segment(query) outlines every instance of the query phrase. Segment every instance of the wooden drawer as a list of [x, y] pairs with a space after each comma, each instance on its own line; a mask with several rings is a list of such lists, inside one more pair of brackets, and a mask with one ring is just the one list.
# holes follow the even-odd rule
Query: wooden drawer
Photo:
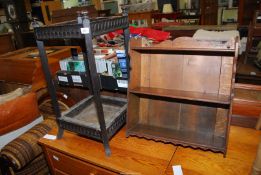
[[77, 175], [81, 174], [88, 175], [116, 175], [116, 173], [108, 171], [109, 170], [104, 169], [88, 163], [82, 161], [68, 156], [53, 150], [47, 148], [46, 151], [52, 167], [53, 171], [55, 174], [56, 175], [67, 175], [65, 174]]

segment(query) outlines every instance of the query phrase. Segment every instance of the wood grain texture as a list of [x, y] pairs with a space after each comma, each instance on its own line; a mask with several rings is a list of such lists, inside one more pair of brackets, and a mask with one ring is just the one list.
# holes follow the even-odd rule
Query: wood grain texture
[[[39, 143], [50, 149], [66, 154], [79, 160], [81, 160], [116, 173], [129, 174], [133, 174], [156, 175], [163, 174], [170, 160], [176, 149], [176, 147], [170, 144], [167, 144], [130, 137], [126, 140], [125, 133], [125, 127], [120, 132], [115, 135], [110, 142], [110, 145], [112, 153], [111, 157], [106, 157], [102, 144], [102, 143], [84, 138], [68, 132], [65, 132], [64, 137], [59, 140], [53, 140], [41, 139]], [[50, 133], [56, 134], [55, 129]]]
[[219, 56], [210, 56], [190, 55], [185, 55], [184, 57], [183, 68], [183, 72], [182, 77], [183, 75], [182, 90], [187, 91], [199, 92], [206, 93], [211, 93], [218, 94], [221, 63], [221, 57]]
[[230, 137], [228, 147], [227, 157], [225, 158], [220, 154], [216, 154], [212, 152], [205, 152], [198, 150], [194, 150], [189, 148], [185, 148], [179, 147], [178, 148], [173, 157], [169, 166], [166, 171], [166, 175], [173, 175], [172, 167], [170, 166], [177, 165], [181, 165], [184, 175], [236, 175], [240, 174], [245, 175], [249, 174], [256, 154], [258, 144], [261, 136], [261, 132], [256, 130], [238, 127], [232, 126], [230, 130]]
[[136, 87], [138, 88], [130, 89], [129, 92], [136, 94], [144, 94], [154, 96], [162, 97], [166, 97], [176, 99], [180, 99], [196, 101], [200, 101], [212, 103], [223, 104], [230, 104], [230, 97], [226, 95], [221, 95], [213, 93], [208, 93], [192, 91], [178, 90], [172, 90], [159, 88], [141, 87]]
[[[9, 52], [0, 56], [0, 79], [9, 82], [14, 82], [18, 83], [31, 84], [34, 91], [36, 91], [42, 88], [46, 87], [45, 79], [42, 70], [39, 56], [38, 55], [38, 49], [35, 47], [28, 47], [23, 49], [17, 50], [13, 52]], [[53, 47], [46, 47], [47, 50], [52, 50], [54, 51], [48, 54], [48, 60], [50, 69], [53, 76], [58, 69], [59, 71], [59, 60], [69, 57], [71, 54], [71, 48], [76, 48], [80, 51], [79, 47], [73, 46], [57, 46]]]
[[90, 6], [74, 7], [65, 9], [55, 10], [52, 13], [52, 23], [59, 23], [61, 22], [75, 20], [77, 17], [77, 11], [88, 11], [89, 17], [97, 17], [98, 15], [98, 14], [97, 10], [96, 10], [94, 5], [88, 5]]
[[55, 0], [53, 1], [41, 2], [40, 5], [41, 5], [41, 9], [45, 25], [48, 25], [52, 23], [51, 19], [52, 13], [53, 11], [62, 9], [62, 5], [63, 6], [61, 2], [59, 0]]
[[[131, 69], [130, 73], [130, 77], [137, 77], [136, 81], [132, 81], [128, 89], [128, 102], [133, 105], [128, 107], [127, 135], [131, 135], [159, 141], [168, 142], [185, 146], [191, 146], [195, 148], [201, 148], [205, 150], [209, 148], [225, 153], [227, 142], [230, 123], [230, 109], [232, 97], [232, 92], [234, 80], [235, 62], [237, 55], [236, 48], [238, 48], [236, 42], [230, 44], [230, 46], [218, 45], [208, 42], [201, 42], [188, 38], [183, 37], [172, 41], [164, 41], [159, 44], [145, 45], [136, 41], [137, 46], [132, 46], [131, 56], [133, 65], [138, 69]], [[224, 108], [225, 112], [218, 110], [218, 108]]]
[[233, 57], [222, 57], [221, 59], [222, 61], [221, 65], [222, 64], [220, 72], [220, 76], [219, 83], [220, 84], [219, 89], [219, 94], [228, 95], [232, 94], [231, 93], [232, 84], [231, 83], [232, 79], [233, 63]]
[[1, 44], [0, 50], [0, 54], [5, 54], [3, 53], [9, 52], [15, 50], [14, 40], [13, 42], [12, 38], [13, 34], [11, 33], [7, 33], [5, 34], [0, 34], [0, 46]]
[[[127, 174], [135, 173], [139, 175], [173, 175], [172, 166], [175, 165], [181, 165], [184, 175], [228, 175], [249, 174], [255, 157], [261, 134], [261, 131], [258, 131], [251, 129], [232, 126], [230, 130], [230, 136], [227, 155], [225, 159], [222, 154], [217, 154], [209, 151], [205, 151], [181, 147], [180, 146], [176, 147], [172, 145], [133, 137], [125, 138], [125, 128], [124, 128], [112, 138], [110, 143], [112, 150], [112, 157], [106, 157], [101, 143], [82, 137], [77, 136], [74, 134], [67, 132], [61, 140], [54, 140], [40, 139], [40, 143], [49, 149], [63, 153], [79, 160], [83, 160], [92, 165], [112, 171], [117, 173], [121, 172]], [[65, 175], [61, 170], [55, 169], [55, 173]], [[49, 134], [56, 134], [56, 130], [52, 130]], [[64, 165], [70, 167], [70, 164]]]
[[116, 173], [111, 172], [107, 170], [79, 160], [63, 154], [59, 152], [50, 149], [46, 149], [46, 152], [48, 156], [49, 161], [52, 162], [52, 163], [56, 170], [62, 170], [63, 173], [72, 174], [89, 174], [91, 175], [92, 173], [96, 175], [116, 175]]
[[240, 84], [236, 84], [235, 92], [235, 96], [233, 100], [232, 112], [233, 116], [232, 124], [239, 125], [237, 126], [252, 127], [252, 129], [255, 125], [255, 123], [259, 117], [259, 116], [261, 112], [261, 87], [260, 85]]

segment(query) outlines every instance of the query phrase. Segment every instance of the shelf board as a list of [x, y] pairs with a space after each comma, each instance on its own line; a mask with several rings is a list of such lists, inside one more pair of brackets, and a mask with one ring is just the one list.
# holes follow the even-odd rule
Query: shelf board
[[212, 133], [205, 133], [201, 132], [201, 133], [195, 131], [181, 130], [171, 129], [142, 124], [137, 124], [131, 128], [127, 130], [127, 135], [131, 135], [141, 137], [158, 141], [162, 141], [168, 143], [170, 142], [175, 144], [179, 144], [183, 146], [190, 146], [194, 148], [200, 148], [206, 150], [210, 149], [211, 151], [225, 152], [226, 143], [226, 139], [224, 137], [216, 136]]
[[219, 56], [235, 56], [235, 51], [232, 47], [232, 49], [210, 48], [212, 49], [196, 48], [183, 48], [165, 47], [132, 47], [132, 51], [133, 50], [143, 53], [158, 54], [172, 54], [191, 55], [199, 55], [214, 56], [218, 55]]
[[158, 88], [142, 87], [136, 87], [138, 88], [129, 89], [130, 94], [131, 93], [145, 95], [149, 95], [153, 96], [170, 98], [177, 99], [193, 101], [204, 102], [218, 104], [225, 105], [229, 105], [231, 102], [230, 96], [217, 94], [205, 93], [188, 91], [176, 90], [171, 90]]

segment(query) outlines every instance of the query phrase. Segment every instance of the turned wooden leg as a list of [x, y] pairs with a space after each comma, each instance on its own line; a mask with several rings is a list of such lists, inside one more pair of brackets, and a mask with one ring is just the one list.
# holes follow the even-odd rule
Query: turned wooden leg
[[253, 165], [251, 175], [261, 175], [261, 140], [260, 140], [257, 152], [256, 158]]

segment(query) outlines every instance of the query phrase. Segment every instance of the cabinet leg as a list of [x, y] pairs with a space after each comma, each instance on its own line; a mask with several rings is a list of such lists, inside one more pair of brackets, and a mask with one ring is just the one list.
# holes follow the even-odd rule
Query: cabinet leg
[[106, 155], [106, 156], [110, 156], [111, 154], [111, 152], [110, 147], [108, 141], [106, 144], [106, 141], [103, 143]]
[[61, 139], [63, 137], [64, 129], [60, 127], [58, 128], [57, 139]]

